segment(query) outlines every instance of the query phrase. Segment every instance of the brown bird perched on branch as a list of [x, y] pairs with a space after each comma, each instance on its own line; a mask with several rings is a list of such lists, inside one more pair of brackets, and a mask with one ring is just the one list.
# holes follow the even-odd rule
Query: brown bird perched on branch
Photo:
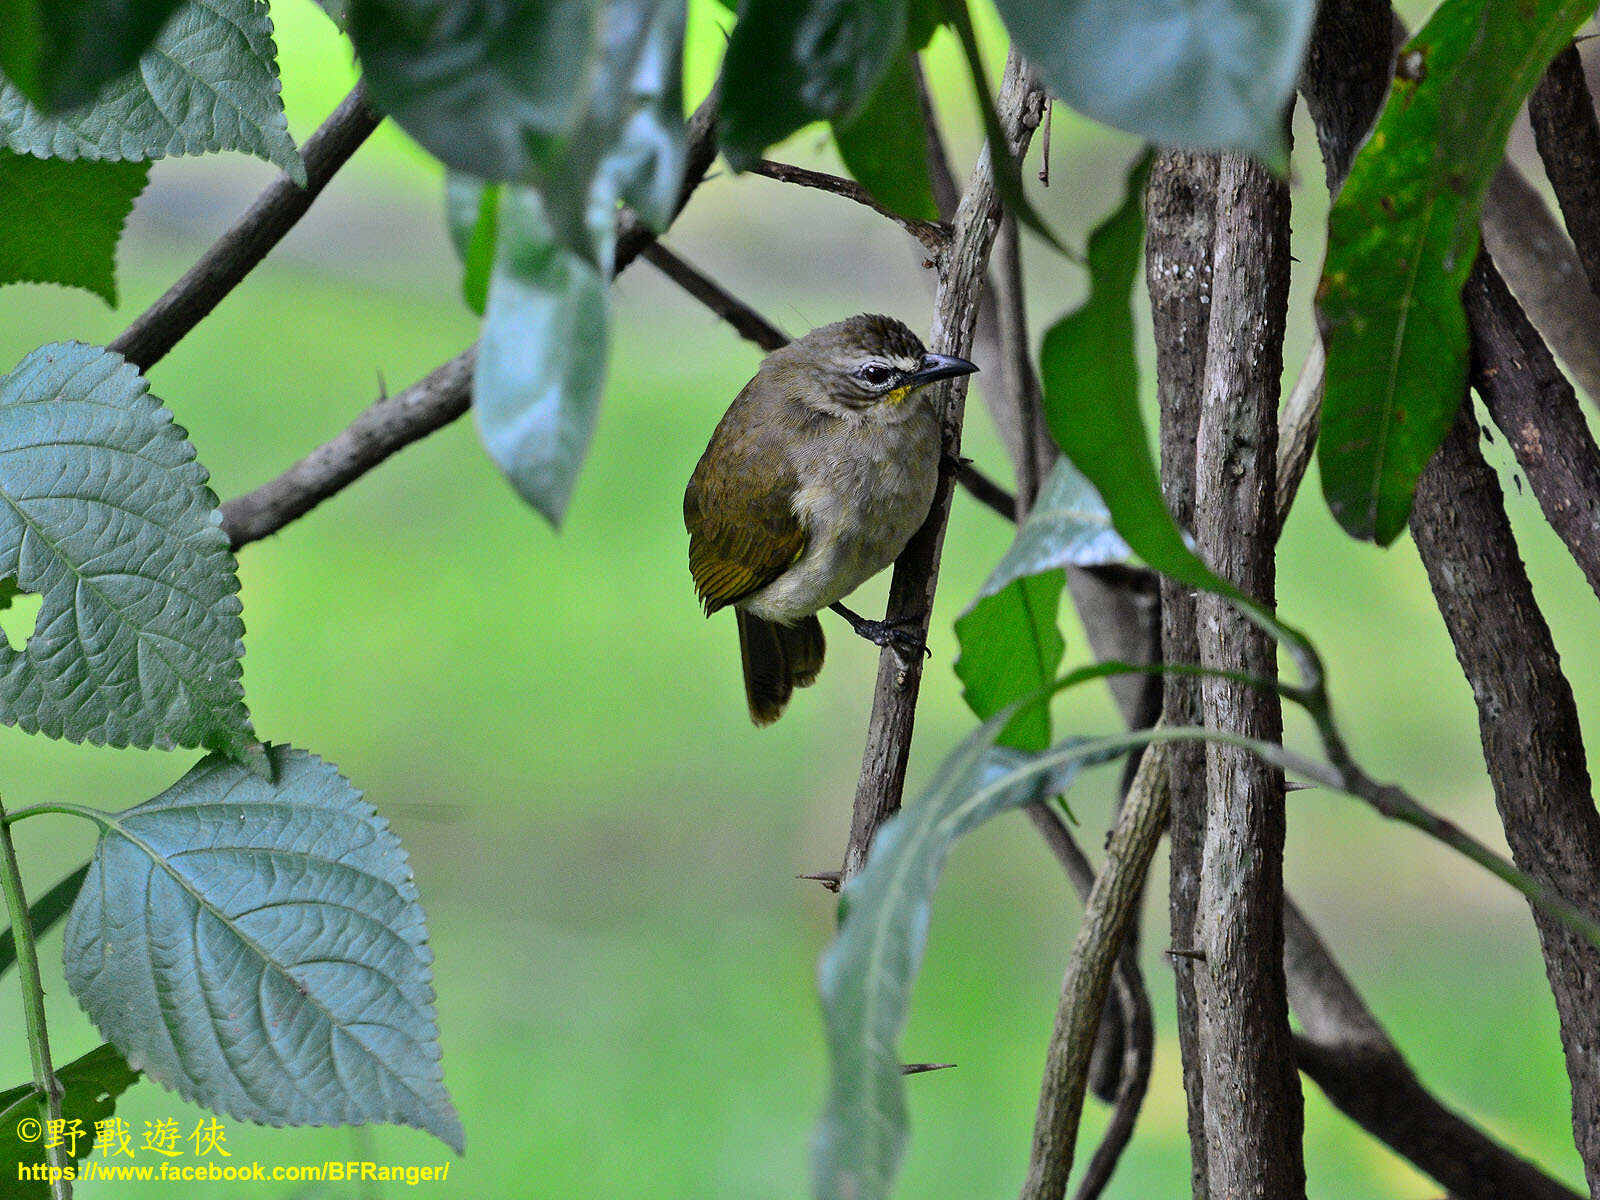
[[781, 714], [795, 688], [813, 684], [824, 660], [825, 641], [817, 613], [829, 606], [846, 618], [857, 633], [880, 645], [921, 646], [914, 634], [895, 623], [864, 620], [839, 601], [894, 560], [927, 516], [936, 488], [941, 454], [940, 416], [917, 390], [932, 382], [978, 370], [963, 358], [928, 353], [915, 333], [901, 322], [879, 315], [860, 315], [818, 329], [768, 355], [719, 423], [689, 482], [684, 501], [691, 575], [707, 615], [729, 605], [735, 608], [749, 711], [755, 724], [768, 725]]

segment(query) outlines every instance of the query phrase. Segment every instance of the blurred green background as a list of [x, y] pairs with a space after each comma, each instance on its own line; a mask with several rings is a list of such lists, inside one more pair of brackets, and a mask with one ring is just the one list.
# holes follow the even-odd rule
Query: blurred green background
[[[475, 1197], [798, 1199], [826, 1070], [812, 975], [835, 918], [832, 898], [795, 875], [838, 865], [877, 656], [835, 624], [828, 670], [774, 729], [755, 731], [745, 716], [731, 619], [702, 619], [685, 568], [680, 491], [714, 424], [759, 355], [640, 262], [616, 284], [610, 380], [593, 454], [559, 535], [513, 498], [462, 421], [414, 447], [278, 536], [241, 552], [248, 698], [261, 736], [305, 747], [337, 763], [395, 824], [409, 849], [431, 924], [447, 1082], [466, 1122], [469, 1149], [440, 1190]], [[264, 481], [338, 430], [381, 390], [403, 388], [474, 338], [441, 222], [441, 171], [392, 126], [365, 147], [278, 251], [150, 376], [228, 497]], [[1337, 796], [1311, 790], [1292, 795], [1287, 879], [1427, 1083], [1503, 1139], [1578, 1184], [1556, 1028], [1526, 908], [1506, 889], [1419, 836]], [[909, 1081], [914, 1134], [898, 1195], [936, 1200], [1013, 1194], [1024, 1169], [1042, 1054], [1078, 906], [1024, 820], [1009, 816], [958, 847], [941, 893], [903, 1050], [959, 1067]], [[1476, 739], [1476, 715], [1408, 542], [1382, 553], [1339, 534], [1311, 477], [1281, 547], [1281, 610], [1320, 643], [1351, 744], [1374, 775], [1395, 778], [1481, 836], [1500, 845]], [[862, 310], [884, 310], [926, 329], [930, 294], [917, 251], [897, 229], [836, 198], [724, 173], [703, 186], [668, 241], [792, 333]], [[0, 292], [0, 370], [50, 339], [106, 341], [177, 276], [273, 174], [264, 164], [235, 157], [158, 163], [123, 243], [118, 313], [83, 293], [22, 286]], [[960, 701], [950, 627], [1009, 539], [1003, 522], [961, 495], [952, 520], [911, 771], [913, 792], [971, 723]], [[5, 729], [2, 787], [13, 806], [61, 798], [128, 807], [176, 781], [194, 757], [59, 745]], [[1161, 1029], [1151, 1096], [1110, 1196], [1185, 1195], [1187, 1148], [1163, 942], [1165, 864], [1158, 861], [1144, 959]], [[1600, 702], [1592, 595], [1514, 484], [1496, 444], [1526, 554], [1585, 713]], [[1439, 1191], [1332, 1111], [1307, 1084], [1307, 1161], [1312, 1196], [1426, 1197]], [[1075, 243], [1114, 202], [1133, 142], [1057, 110], [1047, 215]], [[291, 131], [307, 136], [355, 78], [346, 44], [310, 0], [274, 4]], [[271, 1130], [225, 1121], [232, 1160], [289, 1165], [351, 1158], [434, 1165], [450, 1153], [415, 1130]], [[1313, 141], [1302, 127], [1295, 162], [1297, 283], [1289, 376], [1303, 352], [1326, 197]], [[35, 894], [83, 859], [93, 843], [85, 824], [54, 816], [17, 827], [25, 877]], [[930, 53], [959, 165], [971, 163], [976, 129], [956, 48], [942, 33]], [[1036, 333], [1084, 291], [1079, 270], [1032, 244], [1027, 260]], [[58, 1062], [98, 1042], [60, 980], [58, 931], [44, 942]], [[689, 102], [704, 92], [722, 45], [722, 9], [694, 0]], [[14, 976], [0, 985], [0, 1083], [29, 1076]], [[171, 1116], [189, 1131], [201, 1113], [145, 1081], [119, 1107], [134, 1129]], [[1087, 780], [1072, 797], [1087, 848], [1102, 845], [1110, 778]], [[1058, 731], [1112, 726], [1108, 700], [1085, 692], [1060, 703]], [[966, 451], [995, 476], [1008, 472], [980, 404], [971, 405]], [[250, 1185], [251, 1196], [389, 1196], [403, 1187]], [[796, 136], [782, 157], [835, 165], [825, 134]], [[1068, 662], [1085, 660], [1084, 636], [1067, 614]], [[240, 1185], [190, 1185], [186, 1196], [240, 1195]], [[881, 579], [859, 598], [867, 613], [882, 607]], [[129, 1186], [87, 1185], [84, 1197], [125, 1195]], [[1091, 1101], [1085, 1148], [1105, 1117]]]

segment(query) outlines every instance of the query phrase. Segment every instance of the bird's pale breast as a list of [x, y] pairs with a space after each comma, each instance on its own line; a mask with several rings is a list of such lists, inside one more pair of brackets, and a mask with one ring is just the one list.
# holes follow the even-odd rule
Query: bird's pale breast
[[807, 534], [806, 548], [795, 564], [767, 586], [738, 602], [738, 606], [765, 620], [791, 624], [844, 598], [895, 559], [925, 519], [937, 485], [940, 444], [938, 420], [931, 406], [921, 396], [912, 396], [900, 405], [878, 407], [843, 418], [827, 434], [809, 440], [796, 463], [799, 484], [792, 505]]

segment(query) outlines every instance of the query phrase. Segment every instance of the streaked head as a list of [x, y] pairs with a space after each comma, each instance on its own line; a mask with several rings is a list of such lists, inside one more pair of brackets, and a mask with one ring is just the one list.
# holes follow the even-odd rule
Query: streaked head
[[896, 405], [915, 390], [942, 379], [974, 372], [979, 368], [963, 358], [928, 353], [919, 337], [902, 322], [878, 314], [864, 314], [818, 328], [778, 352], [819, 381], [831, 401], [853, 409], [865, 409], [886, 401]]

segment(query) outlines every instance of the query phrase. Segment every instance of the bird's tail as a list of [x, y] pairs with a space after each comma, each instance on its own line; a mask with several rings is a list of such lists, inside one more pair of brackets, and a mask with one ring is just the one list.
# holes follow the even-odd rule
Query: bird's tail
[[795, 687], [806, 687], [814, 682], [823, 664], [826, 641], [819, 621], [815, 614], [790, 627], [766, 621], [735, 608], [737, 620], [746, 693], [752, 721], [759, 726], [771, 724], [782, 714]]

